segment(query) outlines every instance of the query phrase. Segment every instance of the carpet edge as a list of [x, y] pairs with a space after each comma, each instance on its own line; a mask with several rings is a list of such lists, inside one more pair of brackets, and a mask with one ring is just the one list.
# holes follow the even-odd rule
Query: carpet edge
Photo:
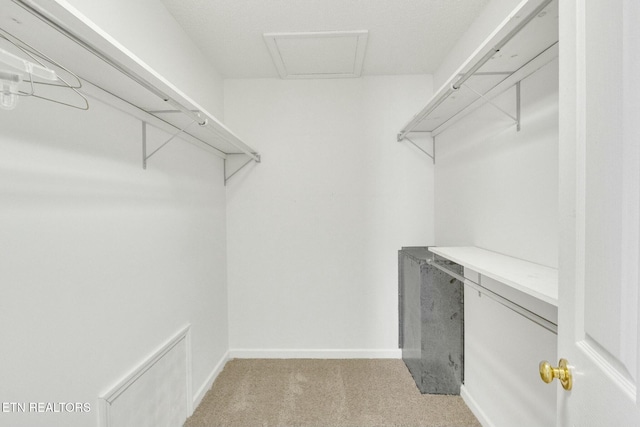
[[230, 359], [333, 359], [401, 359], [402, 354], [400, 349], [230, 349], [228, 353]]

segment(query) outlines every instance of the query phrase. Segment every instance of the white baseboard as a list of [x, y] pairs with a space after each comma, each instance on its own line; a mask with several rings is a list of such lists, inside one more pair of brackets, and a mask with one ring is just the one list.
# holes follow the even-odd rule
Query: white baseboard
[[303, 358], [314, 359], [400, 359], [402, 354], [400, 349], [301, 349], [231, 349], [229, 352], [229, 358], [248, 359], [256, 358], [277, 359], [299, 359]]
[[193, 400], [193, 409], [192, 414], [201, 402], [205, 395], [211, 388], [214, 382], [220, 373], [223, 369], [226, 363], [230, 359], [229, 355], [229, 351], [227, 351], [215, 366], [210, 374], [202, 386], [198, 390], [194, 395]]
[[462, 384], [460, 391], [460, 395], [469, 408], [479, 421], [483, 427], [495, 427], [494, 425], [488, 418], [484, 412], [477, 403], [476, 401], [471, 395], [466, 387]]

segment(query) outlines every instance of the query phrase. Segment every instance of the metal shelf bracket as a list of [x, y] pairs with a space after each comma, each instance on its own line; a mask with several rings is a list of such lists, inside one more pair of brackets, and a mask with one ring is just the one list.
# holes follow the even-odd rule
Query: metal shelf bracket
[[142, 167], [146, 170], [148, 160], [161, 149], [177, 137], [188, 130], [194, 123], [199, 123], [197, 124], [204, 127], [207, 123], [207, 119], [199, 121], [195, 118], [194, 120], [174, 134], [157, 148], [149, 154], [147, 154], [147, 122], [142, 121]]
[[521, 82], [519, 81], [515, 83], [516, 109], [516, 114], [515, 116], [505, 110], [496, 104], [489, 98], [474, 89], [466, 84], [462, 84], [461, 87], [468, 89], [475, 94], [481, 99], [492, 106], [499, 111], [506, 115], [516, 123], [516, 128], [518, 132], [521, 130], [521, 92], [520, 90]]
[[[254, 160], [257, 164], [261, 162], [261, 158], [259, 154], [255, 153], [257, 160], [250, 157], [247, 161], [242, 162], [240, 156], [247, 156], [242, 153], [229, 153], [224, 161], [224, 181], [225, 185], [233, 176], [239, 172]], [[235, 160], [237, 159], [241, 161], [240, 162]]]
[[432, 159], [434, 165], [435, 163], [435, 137], [432, 137], [432, 153], [430, 153], [421, 147], [407, 136], [406, 135], [402, 136], [399, 133], [398, 137], [398, 141], [401, 142], [404, 140], [408, 141], [410, 143], [419, 150], [430, 158]]

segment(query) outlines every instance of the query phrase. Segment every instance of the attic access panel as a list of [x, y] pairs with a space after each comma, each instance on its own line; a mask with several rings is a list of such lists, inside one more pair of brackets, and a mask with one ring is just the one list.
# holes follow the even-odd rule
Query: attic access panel
[[275, 65], [281, 78], [286, 79], [325, 78], [351, 78], [360, 77], [364, 60], [368, 32], [367, 30], [355, 31], [302, 32], [296, 33], [264, 33], [264, 38]]

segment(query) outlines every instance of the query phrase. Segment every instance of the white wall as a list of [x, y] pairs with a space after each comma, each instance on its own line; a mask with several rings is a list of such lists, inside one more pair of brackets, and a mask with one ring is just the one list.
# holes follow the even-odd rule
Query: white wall
[[[436, 211], [435, 229], [437, 244], [441, 246], [477, 246], [552, 267], [557, 267], [558, 223], [558, 73], [557, 59], [523, 81], [521, 86], [522, 106], [522, 129], [517, 133], [510, 119], [487, 104], [437, 137], [437, 158], [435, 175]], [[508, 111], [515, 111], [515, 98], [513, 88], [499, 98], [500, 105]]]
[[25, 414], [11, 418], [11, 426], [29, 426], [45, 423], [52, 426], [88, 426], [96, 424], [96, 399], [184, 325], [192, 323], [193, 365], [193, 392], [201, 387], [227, 349], [227, 317], [224, 189], [222, 185], [222, 161], [183, 141], [171, 143], [149, 161], [148, 171], [141, 170], [140, 122], [94, 101], [90, 112], [76, 112], [36, 100], [22, 99], [18, 110], [0, 113], [0, 142], [3, 152], [0, 161], [0, 246], [2, 297], [0, 312], [1, 369], [0, 400], [23, 402], [90, 402], [94, 412], [84, 416]]
[[[427, 76], [401, 76], [338, 80], [285, 81], [271, 80], [225, 80], [225, 112], [227, 124], [250, 139], [263, 156], [263, 163], [250, 167], [233, 178], [227, 188], [227, 204], [229, 274], [230, 346], [238, 355], [329, 355], [307, 351], [322, 349], [367, 351], [337, 352], [339, 356], [397, 355], [397, 251], [401, 246], [430, 244], [433, 240], [433, 166], [430, 159], [406, 143], [396, 143], [396, 134], [406, 120], [422, 106], [431, 94], [431, 79]], [[236, 350], [266, 350], [242, 352]], [[296, 350], [283, 353], [276, 350]]]
[[223, 81], [215, 67], [200, 51], [166, 8], [161, 0], [110, 0], [106, 1], [86, 0], [54, 0], [64, 5], [70, 5], [76, 9], [157, 72], [171, 82], [218, 119], [224, 120], [223, 97]]
[[[0, 343], [0, 402], [87, 402], [92, 405], [90, 414], [0, 414], [0, 425], [23, 426], [43, 425], [73, 427], [97, 425], [97, 398], [188, 323], [192, 325], [193, 394], [203, 386], [228, 349], [228, 325], [226, 271], [226, 215], [222, 160], [182, 141], [175, 140], [152, 158], [145, 172], [141, 167], [141, 122], [92, 99], [90, 111], [83, 112], [35, 99], [21, 99], [17, 110], [0, 112], [0, 201], [0, 287]], [[115, 33], [128, 28], [132, 33], [122, 41], [146, 60], [145, 41], [165, 50], [148, 62], [170, 72], [175, 51], [188, 41], [184, 40], [176, 45], [161, 44], [175, 29], [154, 13], [137, 23], [135, 17], [143, 12], [140, 2], [85, 2], [90, 16]], [[217, 94], [204, 100], [222, 112], [222, 86], [216, 87], [215, 71], [189, 77], [185, 68], [182, 80], [203, 91], [188, 95]], [[151, 130], [149, 141], [160, 141], [168, 136]], [[146, 40], [136, 39], [141, 32], [148, 32]], [[97, 9], [113, 7], [109, 15]]]

